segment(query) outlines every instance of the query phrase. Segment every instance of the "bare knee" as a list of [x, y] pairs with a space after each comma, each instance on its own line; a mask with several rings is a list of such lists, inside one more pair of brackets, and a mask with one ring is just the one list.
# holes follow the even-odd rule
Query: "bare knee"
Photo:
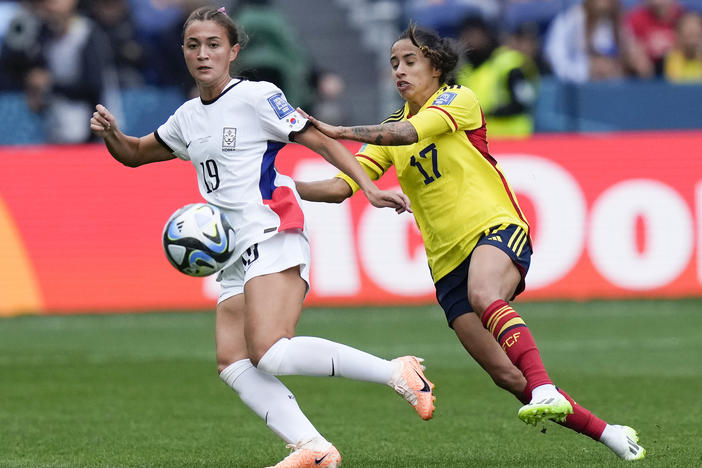
[[500, 299], [498, 293], [490, 288], [477, 285], [477, 286], [469, 288], [468, 295], [468, 299], [472, 308], [479, 317], [481, 317], [486, 309], [497, 300]]
[[271, 346], [272, 345], [252, 344], [247, 342], [246, 347], [246, 354], [244, 355], [233, 357], [217, 356], [217, 364], [218, 372], [220, 373], [230, 365], [243, 359], [248, 359], [254, 366], [258, 366], [259, 362]]
[[253, 365], [257, 366], [265, 354], [269, 347], [260, 347], [250, 346], [249, 349], [249, 358]]
[[248, 355], [250, 360], [254, 366], [258, 367], [261, 360], [271, 347], [283, 338], [282, 336], [274, 338], [270, 338], [263, 340], [248, 340], [247, 345]]

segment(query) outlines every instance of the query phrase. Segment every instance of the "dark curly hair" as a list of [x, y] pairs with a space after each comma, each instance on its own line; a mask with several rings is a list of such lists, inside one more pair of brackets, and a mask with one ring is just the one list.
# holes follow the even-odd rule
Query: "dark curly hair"
[[407, 29], [401, 33], [397, 40], [408, 39], [417, 47], [436, 69], [441, 70], [440, 82], [443, 83], [453, 84], [453, 72], [458, 62], [459, 54], [452, 40], [448, 38], [442, 38], [439, 34], [432, 30], [420, 27], [413, 23], [410, 23]]

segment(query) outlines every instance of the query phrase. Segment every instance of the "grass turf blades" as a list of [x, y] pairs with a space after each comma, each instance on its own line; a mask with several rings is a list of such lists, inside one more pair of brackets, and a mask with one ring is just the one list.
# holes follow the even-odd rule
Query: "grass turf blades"
[[[259, 467], [274, 463], [288, 454], [284, 444], [217, 377], [214, 355], [214, 313], [179, 312], [114, 315], [26, 316], [0, 320], [0, 467]], [[342, 379], [303, 377], [283, 377], [311, 421], [342, 453], [345, 467], [594, 467], [623, 466], [623, 462], [602, 445], [550, 422], [530, 427], [517, 419], [518, 401], [496, 387], [463, 350], [436, 305], [428, 307], [309, 309], [304, 312], [297, 334], [322, 336], [389, 358], [409, 353], [426, 358], [427, 376], [437, 384], [437, 408], [432, 421], [420, 421], [409, 406], [387, 387]], [[629, 425], [638, 430], [648, 455], [635, 466], [691, 466], [702, 463], [702, 450], [698, 443], [700, 414], [689, 410], [702, 386], [702, 342], [698, 336], [702, 326], [702, 300], [563, 303], [516, 303], [531, 328], [551, 377], [579, 402], [610, 423]]]

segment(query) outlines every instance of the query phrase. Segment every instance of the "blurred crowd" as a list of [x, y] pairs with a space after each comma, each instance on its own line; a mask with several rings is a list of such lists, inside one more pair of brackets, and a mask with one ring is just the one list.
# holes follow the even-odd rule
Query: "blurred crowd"
[[0, 0], [0, 91], [25, 92], [29, 109], [41, 114], [45, 122], [47, 141], [57, 143], [79, 143], [91, 140], [88, 125], [74, 125], [78, 121], [87, 122], [97, 103], [104, 103], [119, 112], [119, 89], [144, 86], [178, 87], [186, 97], [194, 94], [193, 81], [188, 72], [182, 56], [182, 23], [193, 10], [204, 5], [223, 6], [242, 28], [245, 45], [233, 73], [255, 79], [272, 81], [284, 89], [292, 102], [307, 105], [314, 101], [313, 91], [317, 78], [287, 21], [265, 0], [212, 1], [204, 0], [30, 0], [14, 1]]
[[[336, 124], [349, 124], [339, 98], [346, 88], [342, 77], [312, 62], [284, 16], [268, 0], [0, 0], [0, 91], [24, 91], [30, 109], [45, 116], [48, 141], [67, 143], [89, 141], [88, 126], [69, 125], [77, 120], [87, 121], [96, 103], [117, 101], [120, 88], [147, 86], [178, 86], [185, 95], [191, 95], [193, 83], [182, 60], [181, 29], [183, 21], [194, 8], [207, 4], [224, 6], [246, 33], [247, 39], [234, 74], [275, 82], [292, 102], [310, 109], [320, 118]], [[546, 76], [573, 83], [618, 79], [663, 79], [674, 83], [702, 81], [702, 1], [654, 0], [401, 0], [403, 28], [409, 19], [454, 38], [463, 54], [456, 80], [476, 91], [493, 136], [525, 136], [532, 132], [531, 110], [538, 96], [540, 78]]]
[[463, 64], [458, 73], [457, 82], [472, 87], [481, 102], [491, 135], [504, 137], [529, 135], [533, 129], [531, 112], [538, 95], [540, 77], [549, 76], [560, 81], [580, 84], [594, 81], [627, 79], [646, 80], [657, 79], [677, 83], [702, 83], [702, 2], [669, 0], [508, 0], [501, 2], [488, 2], [477, 0], [409, 0], [404, 2], [411, 16], [422, 24], [456, 38], [463, 51]]

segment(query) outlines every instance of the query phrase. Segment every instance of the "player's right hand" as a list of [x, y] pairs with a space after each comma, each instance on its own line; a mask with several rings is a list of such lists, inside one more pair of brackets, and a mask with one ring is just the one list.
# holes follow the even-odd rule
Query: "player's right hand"
[[98, 104], [94, 113], [90, 121], [90, 127], [92, 132], [98, 137], [105, 138], [115, 133], [117, 129], [117, 125], [115, 117], [110, 112], [107, 108], [100, 104]]
[[339, 139], [341, 136], [341, 132], [344, 127], [330, 125], [315, 118], [300, 108], [295, 109], [304, 117], [308, 120], [319, 130], [324, 134], [329, 137], [333, 139]]

